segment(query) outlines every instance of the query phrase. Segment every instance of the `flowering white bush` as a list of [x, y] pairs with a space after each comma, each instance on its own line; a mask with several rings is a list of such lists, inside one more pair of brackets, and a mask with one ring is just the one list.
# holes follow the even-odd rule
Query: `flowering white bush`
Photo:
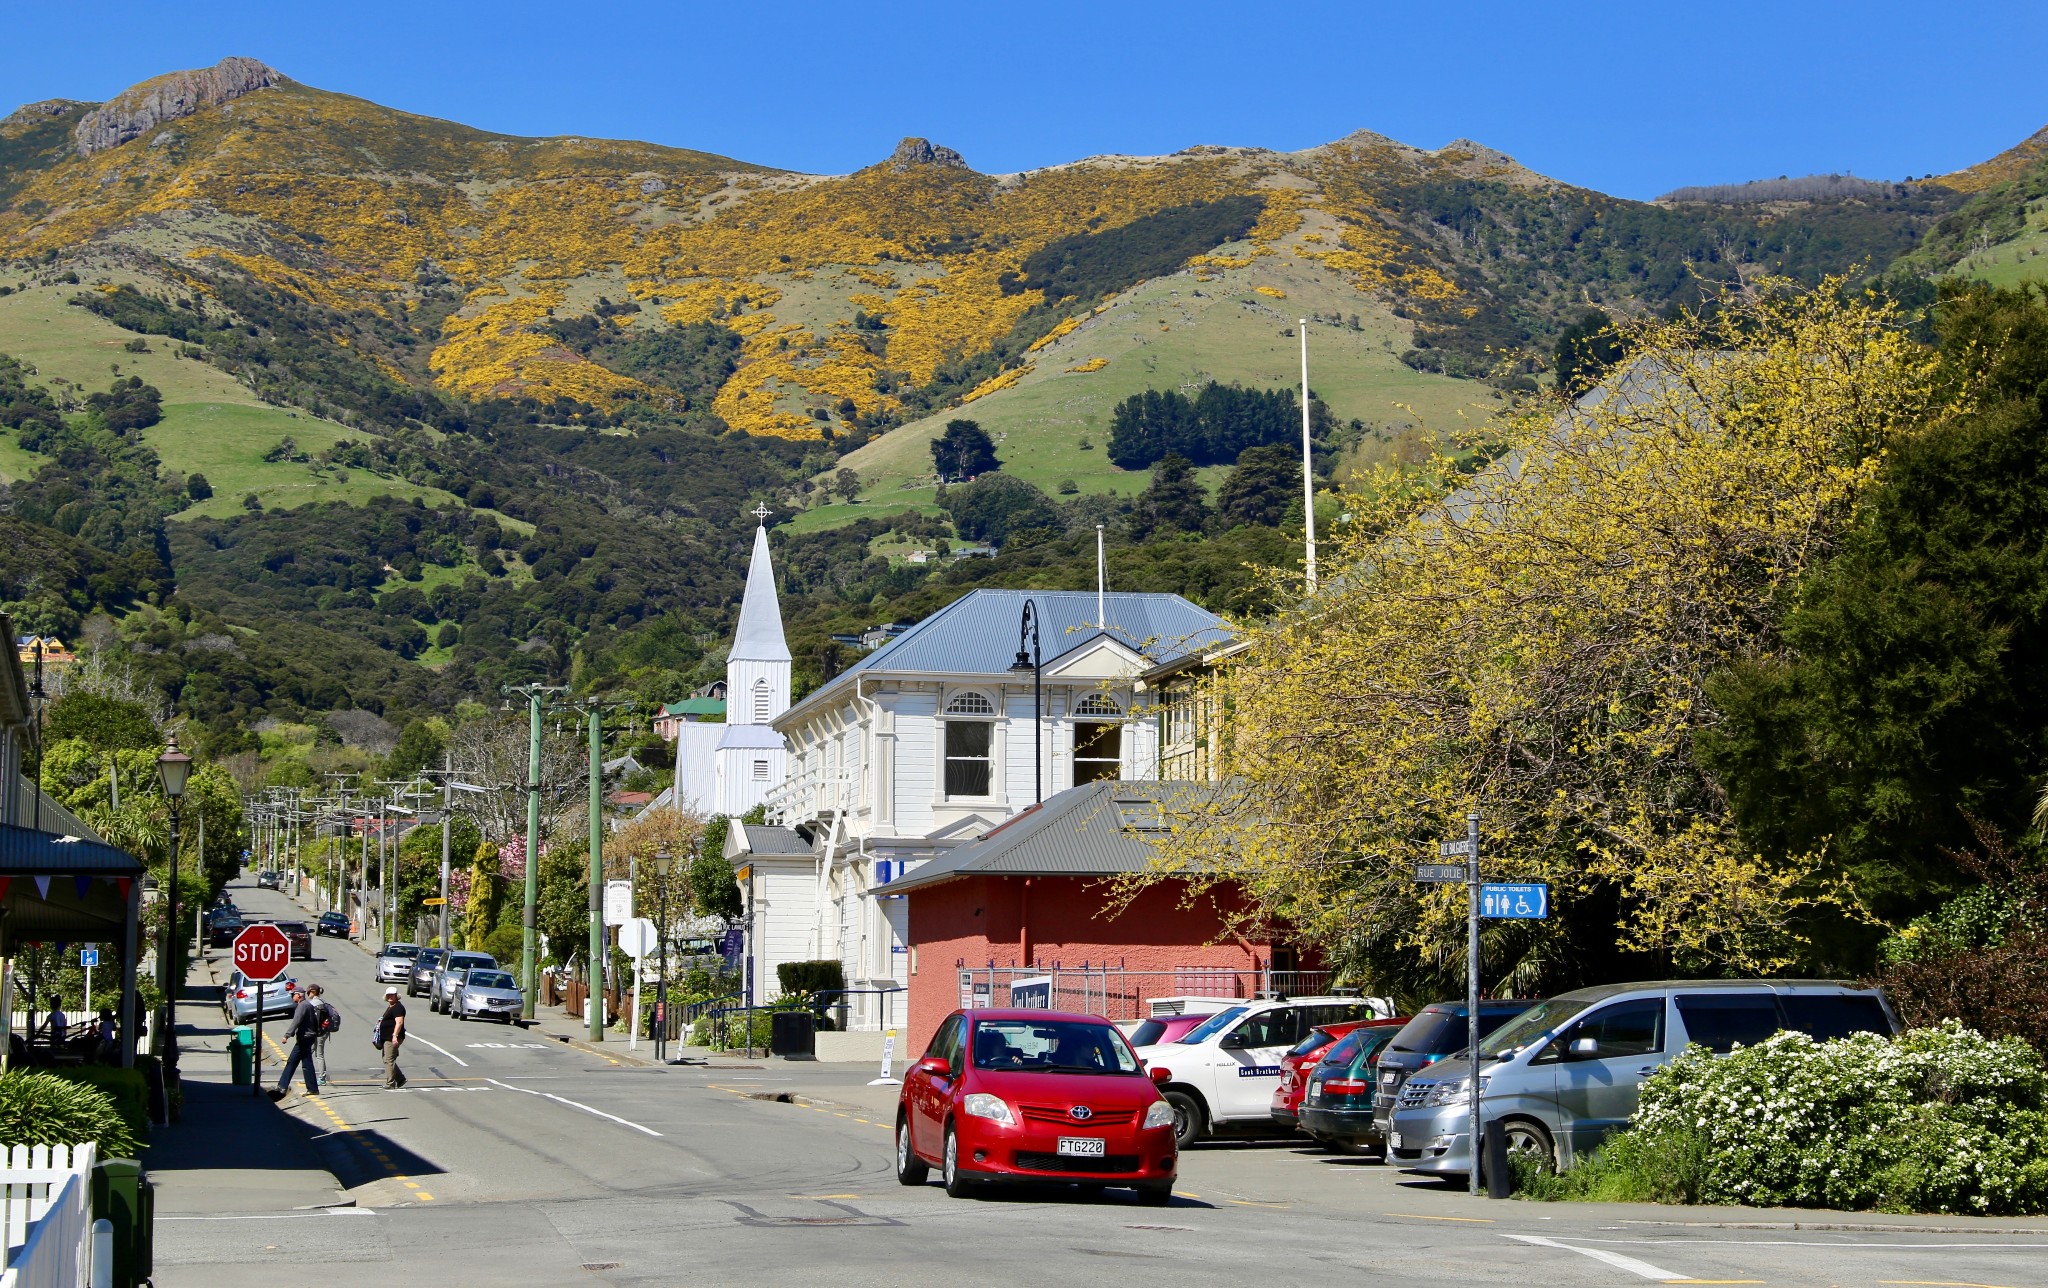
[[1696, 1045], [1647, 1080], [1621, 1156], [1634, 1168], [1683, 1165], [1694, 1202], [1993, 1214], [2048, 1211], [2048, 1078], [2034, 1049], [2015, 1037], [1993, 1041], [1952, 1021], [1888, 1038], [1867, 1034], [1818, 1044], [1805, 1034], [1786, 1032], [1719, 1058]]

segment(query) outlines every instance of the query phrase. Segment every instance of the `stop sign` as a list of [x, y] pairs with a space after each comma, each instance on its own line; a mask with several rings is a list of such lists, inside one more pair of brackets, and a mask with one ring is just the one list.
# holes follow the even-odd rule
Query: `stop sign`
[[290, 962], [290, 941], [284, 933], [273, 924], [257, 923], [247, 927], [238, 934], [233, 946], [233, 960], [236, 968], [251, 982], [266, 983], [275, 980], [285, 972]]

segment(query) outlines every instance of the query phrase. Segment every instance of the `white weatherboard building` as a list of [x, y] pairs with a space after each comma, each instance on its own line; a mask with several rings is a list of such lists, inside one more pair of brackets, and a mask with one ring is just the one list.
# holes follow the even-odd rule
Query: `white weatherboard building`
[[672, 801], [683, 810], [737, 817], [759, 805], [786, 780], [788, 757], [784, 737], [770, 726], [790, 705], [791, 661], [784, 634], [765, 526], [757, 527], [739, 618], [728, 660], [724, 724], [686, 719], [676, 723], [676, 772]]
[[[887, 988], [908, 982], [906, 906], [885, 888], [916, 865], [998, 826], [1041, 799], [1086, 781], [1157, 778], [1157, 721], [1132, 714], [1133, 681], [1161, 662], [1217, 645], [1227, 634], [1222, 620], [1177, 595], [975, 590], [906, 631], [766, 724], [789, 742], [787, 779], [766, 796], [771, 826], [731, 829], [726, 848], [747, 894], [749, 967], [756, 1001], [773, 997], [780, 962], [837, 958], [851, 989]], [[1043, 711], [1034, 712], [1033, 674], [1017, 668], [1021, 619], [1027, 599], [1038, 617], [1042, 649]], [[851, 1027], [874, 1029], [885, 1021], [876, 997], [861, 996], [851, 1005]], [[906, 1016], [899, 996], [886, 1018], [900, 1024]]]

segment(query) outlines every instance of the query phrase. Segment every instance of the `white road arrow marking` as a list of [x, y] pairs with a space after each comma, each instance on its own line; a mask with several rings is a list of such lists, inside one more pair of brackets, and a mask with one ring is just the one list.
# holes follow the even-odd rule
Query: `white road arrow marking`
[[1645, 1279], [1662, 1282], [1685, 1281], [1692, 1277], [1666, 1270], [1640, 1260], [1607, 1250], [1576, 1246], [1541, 1236], [1508, 1234], [1503, 1237], [1530, 1244], [1572, 1251], [1637, 1275]]

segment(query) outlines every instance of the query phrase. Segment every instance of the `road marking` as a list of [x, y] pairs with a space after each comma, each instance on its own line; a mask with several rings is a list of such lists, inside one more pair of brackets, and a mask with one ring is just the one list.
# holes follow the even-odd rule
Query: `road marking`
[[1651, 1280], [1666, 1283], [1693, 1282], [1686, 1276], [1666, 1270], [1646, 1262], [1602, 1249], [1574, 1246], [1547, 1237], [1517, 1234], [1508, 1234], [1503, 1237], [1529, 1244], [1571, 1251]]
[[661, 1138], [663, 1134], [650, 1128], [632, 1121], [575, 1101], [549, 1093], [512, 1085], [493, 1078], [488, 1080], [508, 1089], [549, 1099], [636, 1130], [653, 1137]]
[[1227, 1199], [1226, 1202], [1235, 1205], [1265, 1208], [1283, 1208], [1288, 1205], [1284, 1203], [1275, 1203], [1235, 1199]]
[[1891, 1285], [1916, 1285], [1922, 1288], [2003, 1288], [2005, 1286], [1970, 1283], [1954, 1281], [1876, 1281], [1880, 1284]]
[[[332, 1122], [341, 1134], [362, 1148], [381, 1164], [390, 1177], [412, 1186], [407, 1176], [397, 1170], [397, 1166], [375, 1141], [361, 1134], [363, 1130], [350, 1124], [330, 1107], [317, 1095], [310, 1095], [305, 1098], [320, 1109]], [[431, 1195], [422, 1192], [417, 1196], [424, 1201], [432, 1201]]]
[[327, 1216], [377, 1216], [376, 1210], [363, 1208], [329, 1208], [316, 1211], [259, 1214], [211, 1215], [158, 1215], [155, 1219], [161, 1221], [244, 1221], [317, 1218]]
[[468, 1067], [468, 1062], [451, 1052], [435, 1043], [416, 1034], [407, 1033], [407, 1039], [417, 1040], [454, 1060], [464, 1067]]
[[1495, 1223], [1495, 1219], [1397, 1213], [1384, 1213], [1385, 1217], [1463, 1223]]

